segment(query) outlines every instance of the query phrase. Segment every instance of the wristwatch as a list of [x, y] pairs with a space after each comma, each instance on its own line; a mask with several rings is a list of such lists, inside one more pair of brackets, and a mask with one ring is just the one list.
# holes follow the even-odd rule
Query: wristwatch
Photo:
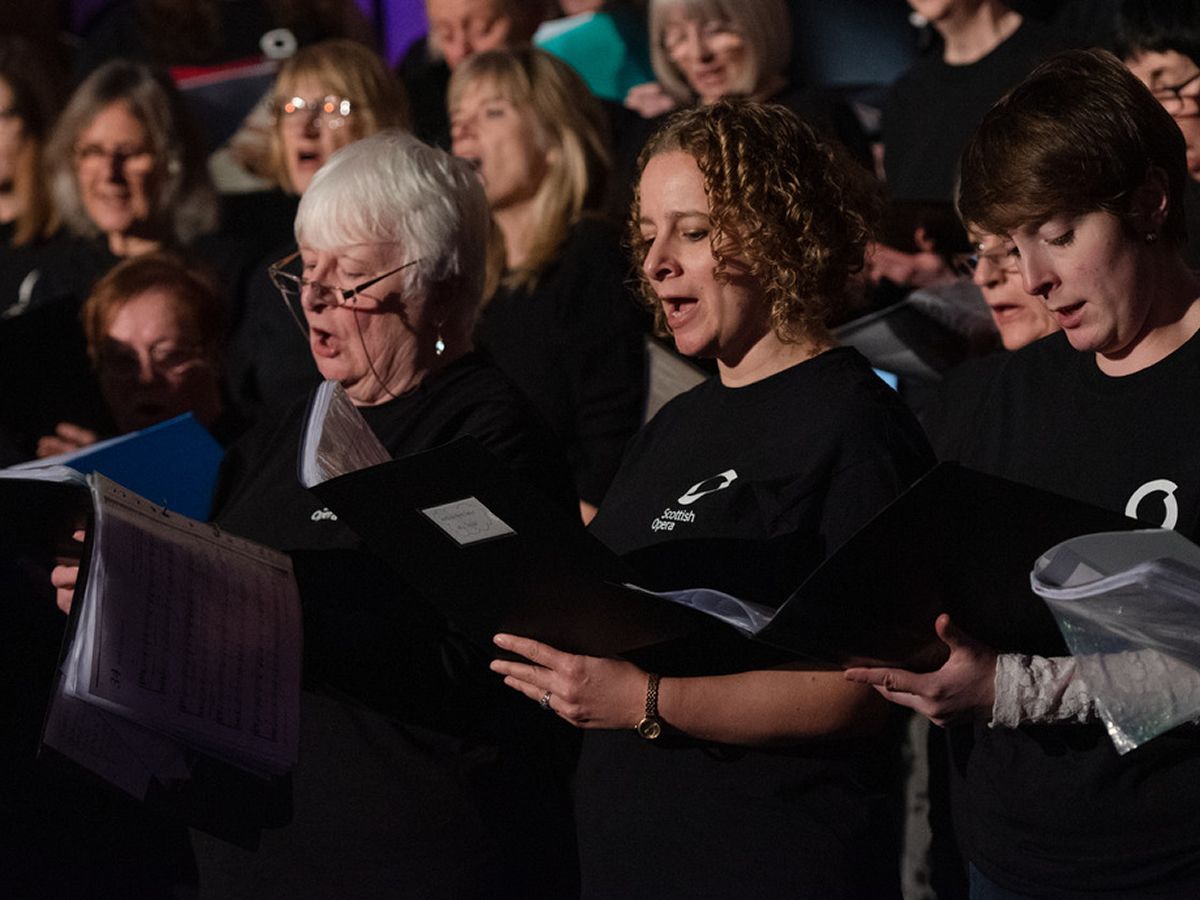
[[645, 707], [645, 715], [636, 726], [635, 730], [640, 737], [646, 740], [655, 740], [663, 733], [663, 725], [658, 713], [658, 691], [660, 676], [654, 673], [649, 673], [648, 680]]

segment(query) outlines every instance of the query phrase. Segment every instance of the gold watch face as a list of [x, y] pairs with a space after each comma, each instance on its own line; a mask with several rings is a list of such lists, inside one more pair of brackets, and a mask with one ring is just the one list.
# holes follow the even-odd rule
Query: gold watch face
[[643, 738], [649, 740], [653, 740], [659, 737], [662, 732], [662, 726], [658, 719], [650, 717], [644, 717], [638, 724], [636, 728], [637, 733]]

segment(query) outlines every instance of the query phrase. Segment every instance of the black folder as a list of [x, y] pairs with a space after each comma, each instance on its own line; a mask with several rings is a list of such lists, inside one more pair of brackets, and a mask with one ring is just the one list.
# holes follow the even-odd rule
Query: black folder
[[[639, 580], [623, 561], [587, 533], [573, 512], [558, 508], [516, 476], [471, 437], [332, 479], [311, 488], [331, 510], [428, 600], [468, 634], [487, 642], [497, 630], [526, 635], [572, 652], [607, 656], [685, 641], [702, 648], [740, 632], [714, 617], [626, 586]], [[1082, 533], [1138, 528], [1138, 523], [1116, 513], [952, 464], [939, 464], [827, 558], [780, 607], [766, 627], [742, 639], [752, 645], [768, 645], [819, 665], [897, 664], [926, 669], [938, 666], [945, 653], [932, 628], [935, 617], [945, 610], [965, 630], [999, 650], [1051, 654], [1066, 652], [1052, 615], [1029, 588], [1029, 573], [1037, 557], [1053, 544]]]
[[947, 611], [957, 626], [998, 651], [1066, 656], [1066, 645], [1048, 606], [1032, 592], [1029, 579], [1035, 560], [1055, 544], [1081, 534], [1149, 527], [1114, 511], [950, 463], [940, 463], [828, 557], [788, 599], [758, 639], [799, 650], [810, 645], [810, 652], [838, 665], [900, 664], [915, 669], [935, 669], [945, 659], [946, 649], [934, 633], [934, 619]]
[[[569, 652], [614, 655], [682, 637], [702, 628], [729, 629], [703, 614], [625, 587], [634, 576], [619, 557], [585, 530], [576, 511], [551, 502], [540, 490], [519, 478], [475, 439], [466, 436], [443, 446], [334, 478], [310, 488], [374, 552], [468, 636], [491, 648], [491, 635], [504, 631], [538, 639]], [[459, 515], [444, 507], [457, 502], [469, 504]]]

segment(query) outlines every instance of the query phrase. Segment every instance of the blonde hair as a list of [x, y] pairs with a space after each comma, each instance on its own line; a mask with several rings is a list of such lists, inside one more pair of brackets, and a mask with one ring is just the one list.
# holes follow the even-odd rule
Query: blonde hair
[[[347, 39], [334, 39], [316, 43], [302, 48], [281, 65], [272, 93], [274, 107], [293, 97], [297, 83], [306, 78], [320, 82], [326, 90], [351, 100], [351, 113], [344, 126], [354, 141], [388, 128], [408, 129], [410, 125], [408, 98], [401, 83], [385, 66], [378, 54], [359, 42]], [[271, 135], [270, 157], [272, 173], [280, 186], [290, 193], [296, 192], [288, 174], [281, 135], [282, 120], [277, 116]]]
[[649, 15], [649, 34], [652, 67], [662, 87], [678, 101], [687, 105], [696, 101], [696, 93], [669, 57], [664, 46], [664, 34], [669, 13], [681, 9], [686, 18], [700, 21], [723, 20], [733, 25], [745, 40], [749, 57], [751, 78], [746, 93], [751, 93], [771, 75], [784, 75], [790, 62], [792, 49], [791, 24], [785, 0], [661, 0], [650, 0]]
[[[543, 270], [555, 259], [569, 229], [584, 210], [597, 204], [609, 167], [608, 126], [601, 106], [572, 68], [553, 55], [534, 48], [482, 52], [468, 58], [455, 69], [448, 88], [448, 105], [451, 116], [469, 86], [484, 80], [516, 106], [529, 108], [558, 153], [533, 198], [537, 224], [526, 260], [520, 268], [506, 273], [500, 281], [505, 287], [533, 289]], [[489, 260], [489, 269], [498, 264], [497, 256]], [[490, 273], [489, 283], [495, 283], [495, 272]]]

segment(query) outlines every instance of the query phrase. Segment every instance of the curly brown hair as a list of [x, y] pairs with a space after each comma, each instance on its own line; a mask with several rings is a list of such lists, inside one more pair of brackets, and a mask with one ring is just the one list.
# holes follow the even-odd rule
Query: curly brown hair
[[[694, 157], [702, 173], [712, 226], [710, 239], [718, 277], [727, 277], [726, 264], [734, 260], [747, 270], [769, 306], [772, 329], [785, 342], [827, 338], [827, 321], [846, 296], [849, 277], [862, 269], [866, 244], [871, 239], [880, 210], [880, 198], [866, 173], [837, 147], [819, 139], [812, 128], [783, 106], [738, 100], [724, 100], [678, 112], [647, 142], [638, 159], [639, 179], [651, 157], [678, 149]], [[635, 262], [643, 258], [639, 185], [635, 189], [629, 234]], [[664, 312], [644, 273], [641, 279], [643, 297], [655, 315], [658, 332], [666, 334]]]

